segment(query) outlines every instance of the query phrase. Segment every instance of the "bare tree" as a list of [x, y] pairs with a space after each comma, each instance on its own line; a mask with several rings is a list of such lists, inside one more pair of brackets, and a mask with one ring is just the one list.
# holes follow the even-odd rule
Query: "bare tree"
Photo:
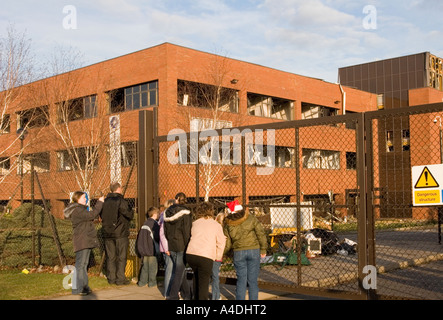
[[[107, 98], [101, 87], [101, 75], [99, 70], [92, 71], [82, 67], [82, 53], [72, 48], [67, 48], [60, 47], [55, 51], [53, 56], [45, 68], [50, 76], [34, 88], [36, 97], [40, 104], [48, 105], [46, 117], [55, 133], [51, 138], [51, 143], [57, 146], [57, 171], [69, 171], [75, 182], [75, 186], [65, 180], [68, 175], [56, 175], [56, 182], [64, 193], [68, 194], [73, 191], [72, 188], [77, 188], [86, 192], [93, 197], [102, 194], [105, 176], [104, 172], [99, 172], [99, 162], [102, 157], [106, 157], [106, 146], [108, 137], [106, 127], [106, 122], [103, 118], [107, 103]], [[88, 90], [92, 94], [84, 96], [81, 92], [83, 83], [94, 84], [94, 86], [89, 86]]]
[[[15, 112], [17, 112], [19, 105], [22, 109], [27, 107], [28, 99], [24, 86], [29, 83], [34, 79], [35, 71], [33, 58], [31, 50], [31, 41], [27, 36], [26, 32], [18, 32], [13, 25], [9, 25], [6, 31], [6, 35], [0, 38], [0, 135], [10, 133], [11, 127], [11, 120]], [[4, 182], [7, 176], [16, 169], [23, 154], [24, 150], [32, 141], [36, 134], [24, 144], [20, 140], [29, 127], [36, 115], [32, 113], [28, 113], [26, 122], [14, 138], [2, 141], [0, 152], [0, 183]]]
[[[226, 139], [215, 134], [214, 130], [233, 127], [241, 125], [240, 118], [231, 115], [238, 112], [239, 91], [235, 77], [228, 58], [214, 54], [205, 71], [206, 78], [198, 81], [184, 80], [179, 80], [177, 84], [177, 95], [180, 118], [188, 122], [181, 127], [188, 128], [192, 132], [200, 132], [198, 143], [188, 141], [187, 146], [180, 146], [181, 154], [185, 150], [188, 156], [185, 160], [180, 154], [180, 162], [193, 163], [199, 162], [199, 183], [204, 195], [204, 200], [208, 201], [214, 189], [224, 182], [230, 182], [235, 183], [238, 177], [232, 162], [232, 156], [235, 146], [231, 138]], [[186, 173], [195, 180], [195, 172], [190, 168]], [[194, 79], [202, 79], [195, 75]]]

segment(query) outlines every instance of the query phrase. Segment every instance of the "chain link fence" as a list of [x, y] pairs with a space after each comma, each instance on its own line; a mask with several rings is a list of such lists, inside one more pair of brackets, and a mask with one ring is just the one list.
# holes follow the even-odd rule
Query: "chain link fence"
[[[262, 262], [259, 280], [262, 287], [284, 291], [347, 298], [396, 298], [441, 299], [442, 277], [425, 271], [427, 266], [441, 270], [442, 250], [439, 240], [438, 206], [415, 207], [412, 202], [411, 166], [440, 163], [439, 128], [432, 121], [442, 110], [441, 106], [427, 108], [411, 108], [393, 111], [373, 112], [247, 127], [219, 129], [166, 137], [157, 137], [158, 157], [158, 195], [160, 204], [182, 191], [186, 194], [191, 204], [203, 201], [213, 202], [219, 211], [225, 210], [227, 201], [237, 200], [260, 220], [268, 236], [268, 253]], [[236, 276], [231, 257], [228, 253], [221, 268], [221, 276], [228, 282], [235, 281]], [[411, 267], [415, 268], [415, 290], [411, 290], [411, 282], [394, 275]]]
[[[443, 249], [441, 243], [442, 204], [441, 197], [420, 203], [420, 194], [438, 191], [441, 195], [441, 186], [425, 183], [418, 187], [418, 182], [424, 167], [438, 167], [442, 162], [441, 123], [437, 121], [442, 114], [442, 104], [436, 104], [376, 112], [367, 114], [368, 142], [371, 146], [368, 152], [368, 182], [371, 192], [369, 192], [371, 228], [368, 235], [375, 240], [370, 253], [379, 273], [376, 292], [380, 295], [390, 297], [403, 297], [415, 299], [443, 299], [443, 280], [441, 276], [443, 269]], [[411, 172], [419, 169], [419, 175], [414, 177]], [[435, 178], [441, 181], [443, 177], [435, 174]]]
[[[23, 186], [23, 196], [19, 193], [20, 187], [13, 189], [8, 201], [3, 201], [0, 205], [0, 269], [27, 269], [32, 272], [47, 270], [61, 272], [64, 266], [75, 264], [75, 255], [72, 238], [73, 232], [71, 221], [63, 219], [63, 210], [70, 202], [70, 192], [80, 189], [77, 185], [77, 176], [82, 173], [69, 170], [53, 173], [48, 170], [41, 172], [39, 164], [33, 165], [24, 172], [22, 180], [18, 176], [19, 186]], [[120, 146], [121, 155], [117, 158], [121, 161], [121, 181], [125, 198], [134, 212], [134, 217], [130, 224], [130, 244], [126, 274], [130, 278], [136, 276], [138, 271], [134, 246], [138, 228], [137, 191], [137, 185], [136, 142], [123, 143]], [[107, 148], [103, 148], [104, 162], [100, 158], [94, 170], [92, 180], [100, 183], [95, 183], [88, 193], [89, 205], [93, 208], [99, 196], [108, 194], [112, 174], [109, 163], [112, 159]], [[101, 222], [99, 218], [94, 222], [100, 247], [93, 249], [89, 266], [92, 273], [106, 275], [106, 261], [104, 253], [104, 242], [101, 230]]]
[[[441, 206], [434, 203], [413, 205], [417, 182], [412, 179], [412, 167], [427, 166], [440, 187], [421, 188], [426, 191], [440, 190], [443, 183], [430, 166], [442, 163], [441, 105], [425, 106], [305, 120], [246, 127], [221, 129], [172, 137], [156, 137], [154, 141], [155, 203], [159, 206], [179, 192], [187, 194], [191, 206], [202, 201], [212, 201], [219, 212], [225, 211], [227, 201], [237, 200], [260, 220], [268, 237], [268, 256], [263, 259], [259, 279], [261, 286], [284, 291], [349, 298], [390, 298], [441, 299], [443, 250], [441, 244]], [[74, 264], [71, 223], [62, 218], [62, 210], [69, 202], [69, 194], [60, 195], [54, 186], [65, 185], [67, 189], [75, 190], [75, 175], [71, 172], [43, 172], [38, 169], [31, 189], [31, 173], [23, 174], [24, 196], [21, 200], [18, 184], [11, 192], [10, 199], [0, 202], [0, 268], [37, 268], [41, 265], [50, 267]], [[136, 213], [132, 223], [127, 275], [131, 277], [137, 274], [134, 247], [138, 227], [136, 151], [127, 163], [122, 162], [121, 178], [125, 189], [125, 196]], [[102, 193], [106, 193], [111, 179], [110, 166], [100, 160], [96, 172]], [[104, 269], [103, 240], [101, 246], [93, 251], [92, 272], [101, 273]], [[227, 282], [235, 281], [236, 276], [230, 253], [221, 267], [221, 275]], [[91, 205], [99, 196], [99, 192], [93, 191]], [[98, 220], [96, 226], [99, 238], [101, 225]]]

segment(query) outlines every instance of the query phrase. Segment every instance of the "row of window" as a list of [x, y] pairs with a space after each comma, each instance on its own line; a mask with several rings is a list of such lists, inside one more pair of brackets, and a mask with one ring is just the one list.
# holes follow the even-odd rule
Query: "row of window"
[[[178, 105], [211, 109], [217, 108], [218, 111], [238, 113], [239, 98], [237, 90], [189, 81], [177, 80], [177, 101]], [[110, 113], [114, 113], [144, 108], [158, 105], [158, 81], [150, 82], [114, 90], [107, 92]], [[287, 120], [293, 120], [294, 101], [286, 99], [247, 92], [248, 115]], [[97, 94], [57, 103], [57, 122], [61, 123], [97, 117]], [[31, 127], [42, 127], [49, 124], [48, 120], [49, 110], [48, 105], [17, 112], [18, 128]], [[338, 109], [306, 103], [302, 103], [302, 119], [316, 118], [337, 115]], [[10, 133], [10, 115], [5, 115], [0, 124], [0, 133]]]
[[[180, 164], [196, 164], [197, 156], [201, 164], [230, 165], [237, 165], [241, 164], [240, 143], [230, 143], [216, 142], [211, 144], [210, 142], [199, 142], [198, 146], [194, 146], [199, 150], [193, 150], [193, 146], [179, 141], [178, 156], [178, 160]], [[295, 168], [295, 149], [291, 147], [279, 146], [270, 146], [256, 145], [248, 144], [246, 152], [247, 159], [247, 164], [251, 166], [259, 166], [279, 168]], [[310, 169], [317, 169], [340, 170], [340, 151], [302, 148], [302, 162], [303, 168]], [[356, 152], [346, 152], [346, 169], [353, 170], [357, 169]]]
[[[84, 170], [88, 168], [90, 169], [98, 167], [98, 159], [97, 150], [92, 147], [82, 147], [77, 149], [56, 151], [57, 159], [57, 171], [71, 171], [77, 168]], [[50, 152], [43, 152], [41, 153], [28, 154], [23, 156], [23, 164], [22, 162], [23, 174], [31, 171], [31, 163], [30, 159], [32, 156], [35, 171], [39, 173], [50, 172]], [[136, 161], [137, 153], [136, 146], [136, 142], [123, 142], [120, 146], [120, 161], [122, 167], [131, 167]], [[5, 175], [9, 173], [11, 168], [11, 159], [3, 156], [0, 160], [0, 175]], [[111, 158], [109, 147], [107, 149], [107, 162], [109, 167], [109, 165]], [[20, 165], [16, 167], [18, 168], [18, 174]]]
[[[210, 109], [216, 109], [220, 111], [234, 112], [238, 112], [239, 97], [237, 90], [199, 83], [188, 81], [178, 80], [177, 87], [177, 101], [178, 105], [196, 107]], [[247, 105], [248, 115], [258, 116], [286, 120], [293, 120], [294, 101], [282, 98], [249, 92], [247, 92]], [[306, 103], [302, 102], [302, 119], [307, 119], [338, 115], [338, 109], [329, 107]]]
[[[135, 110], [158, 105], [158, 81], [154, 81], [125, 88], [114, 90], [107, 93], [110, 113], [114, 113], [129, 110]], [[93, 95], [56, 103], [57, 109], [57, 123], [61, 123], [92, 118], [97, 117], [97, 95]], [[27, 128], [43, 127], [49, 125], [48, 117], [49, 115], [49, 106], [42, 106], [35, 108], [29, 109], [17, 112], [17, 128]], [[5, 133], [10, 133], [10, 125], [11, 115], [5, 114], [0, 120], [0, 134]]]

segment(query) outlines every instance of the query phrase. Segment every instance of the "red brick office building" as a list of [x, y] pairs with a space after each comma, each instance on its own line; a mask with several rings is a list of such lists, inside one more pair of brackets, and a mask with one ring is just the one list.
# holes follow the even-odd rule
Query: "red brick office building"
[[[120, 174], [119, 179], [128, 186], [125, 197], [137, 199], [137, 182], [136, 171], [130, 170], [136, 156], [135, 148], [139, 132], [138, 124], [139, 110], [156, 108], [158, 116], [156, 126], [158, 136], [166, 135], [173, 129], [179, 128], [188, 131], [209, 121], [217, 121], [219, 127], [233, 127], [311, 118], [377, 110], [377, 95], [352, 88], [316, 79], [170, 44], [165, 43], [160, 45], [112, 59], [59, 75], [38, 81], [17, 89], [22, 99], [14, 105], [10, 106], [5, 115], [9, 123], [3, 126], [0, 138], [0, 148], [7, 149], [1, 156], [3, 160], [0, 172], [4, 178], [0, 186], [0, 204], [6, 205], [12, 196], [12, 207], [19, 206], [21, 198], [17, 189], [21, 177], [19, 166], [26, 172], [30, 168], [27, 156], [34, 155], [34, 164], [46, 198], [50, 201], [53, 214], [61, 217], [63, 208], [69, 198], [69, 192], [79, 189], [79, 178], [95, 198], [101, 192], [106, 193], [111, 179], [113, 126], [112, 118], [118, 115], [118, 146], [121, 152], [118, 158]], [[328, 156], [336, 157], [342, 165], [332, 168], [314, 168], [308, 173], [312, 179], [320, 170], [331, 170], [337, 185], [333, 191], [341, 201], [345, 202], [345, 190], [353, 186], [339, 185], [345, 175], [351, 175], [355, 181], [355, 168], [346, 167], [347, 156], [356, 152], [353, 129], [327, 127], [331, 140], [303, 146], [308, 150], [325, 151]], [[219, 111], [215, 120], [210, 108], [199, 106], [199, 99], [193, 99], [192, 92], [198, 84], [202, 88], [219, 86], [232, 95]], [[170, 197], [177, 190], [189, 190], [191, 198], [193, 190], [182, 182], [177, 187], [177, 177], [159, 174], [164, 189], [159, 191], [160, 203]], [[263, 183], [270, 185], [252, 197], [257, 197], [277, 194], [292, 197], [291, 190], [278, 187], [278, 175], [288, 174], [281, 170], [272, 177], [263, 178]], [[69, 158], [69, 148], [75, 149], [81, 157], [79, 167], [87, 167], [88, 154], [92, 153], [94, 170], [89, 170], [87, 178], [75, 173], [75, 166]], [[325, 195], [332, 186], [314, 184], [310, 181], [301, 181], [304, 195]], [[349, 132], [349, 148], [341, 151], [334, 146], [334, 136], [338, 130], [343, 133]], [[26, 126], [28, 134], [23, 141], [23, 164], [16, 160], [20, 157], [20, 143], [10, 143], [18, 137], [16, 130]], [[24, 173], [23, 186], [23, 201], [29, 201], [31, 191], [29, 179]], [[218, 193], [215, 189], [213, 196], [238, 197], [233, 187], [230, 192]], [[41, 199], [40, 192], [35, 189], [35, 199]], [[61, 136], [69, 136], [69, 142], [62, 141]], [[86, 148], [92, 144], [97, 146], [91, 150]]]

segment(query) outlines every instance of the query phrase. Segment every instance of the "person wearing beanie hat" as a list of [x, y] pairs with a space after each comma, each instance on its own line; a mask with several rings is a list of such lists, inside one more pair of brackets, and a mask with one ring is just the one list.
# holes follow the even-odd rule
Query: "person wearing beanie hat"
[[258, 279], [260, 268], [260, 258], [266, 256], [266, 251], [268, 246], [266, 234], [263, 227], [254, 215], [250, 215], [236, 200], [227, 204], [229, 214], [224, 218], [224, 232], [227, 238], [224, 252], [225, 254], [232, 249], [234, 253], [234, 265], [237, 275], [236, 300], [245, 300], [246, 294], [246, 289], [249, 288], [249, 300], [258, 300]]

